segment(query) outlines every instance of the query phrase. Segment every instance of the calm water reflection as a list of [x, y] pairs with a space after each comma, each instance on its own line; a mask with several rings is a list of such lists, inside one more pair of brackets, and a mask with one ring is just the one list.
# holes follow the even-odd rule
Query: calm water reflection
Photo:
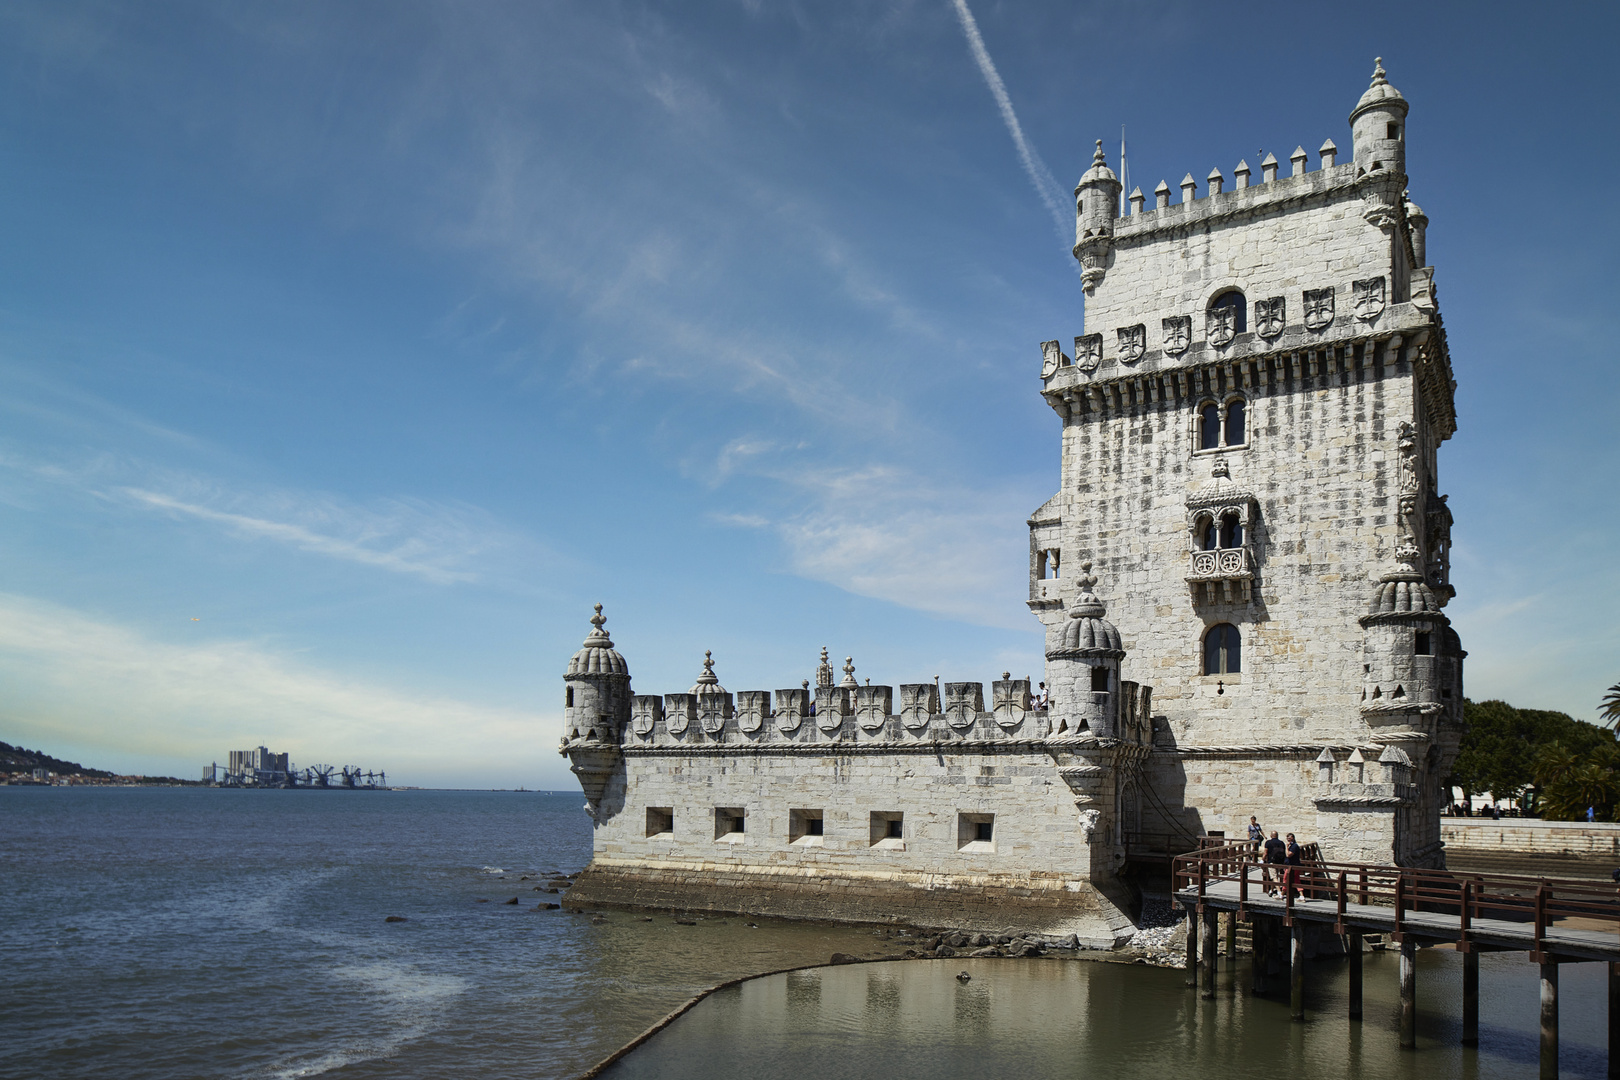
[[[1517, 955], [1485, 955], [1481, 962], [1481, 1044], [1478, 1050], [1459, 1048], [1461, 962], [1455, 953], [1431, 949], [1419, 955], [1420, 1029], [1417, 1051], [1399, 1050], [1395, 954], [1371, 954], [1366, 958], [1365, 1019], [1355, 1025], [1345, 1019], [1347, 970], [1343, 962], [1312, 962], [1307, 1023], [1290, 1023], [1286, 999], [1250, 997], [1224, 971], [1216, 1001], [1200, 1001], [1181, 972], [1096, 962], [958, 960], [854, 965], [762, 978], [715, 994], [617, 1064], [606, 1075], [616, 1080], [864, 1078], [952, 1080], [956, 1078], [1141, 1077], [1163, 1080], [1241, 1075], [1329, 1078], [1392, 1077], [1524, 1077], [1536, 1074], [1537, 970]], [[1579, 964], [1562, 969], [1562, 1076], [1606, 1076], [1606, 976], [1601, 964]], [[964, 984], [954, 976], [965, 969], [973, 978]]]

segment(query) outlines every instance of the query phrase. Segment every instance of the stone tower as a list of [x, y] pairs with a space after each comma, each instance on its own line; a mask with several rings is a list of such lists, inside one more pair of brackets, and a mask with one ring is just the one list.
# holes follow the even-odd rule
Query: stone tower
[[[1117, 811], [1123, 845], [1150, 834], [1240, 833], [1249, 818], [1320, 841], [1329, 857], [1427, 865], [1441, 860], [1437, 821], [1461, 729], [1461, 647], [1442, 610], [1453, 594], [1448, 580], [1451, 515], [1438, 488], [1437, 449], [1456, 429], [1450, 360], [1425, 249], [1426, 216], [1406, 197], [1407, 102], [1389, 82], [1381, 62], [1350, 116], [1352, 159], [1342, 165], [1329, 138], [1313, 171], [1303, 147], [1290, 154], [1291, 176], [1268, 154], [1256, 184], [1249, 164], [1210, 172], [1204, 194], [1188, 172], [1177, 204], [1161, 182], [1151, 209], [1138, 188], [1118, 216], [1119, 184], [1100, 149], [1074, 192], [1086, 321], [1069, 357], [1057, 341], [1042, 344], [1043, 394], [1062, 420], [1062, 489], [1031, 517], [1031, 607], [1048, 627], [1047, 678], [1056, 708], [1102, 710], [1102, 681], [1152, 684], [1153, 746], [1136, 787], [1123, 786]], [[1074, 626], [1100, 616], [1091, 566], [1109, 583], [1116, 638], [1089, 661], [1097, 687], [1075, 686]], [[1057, 568], [1085, 565], [1080, 576], [1064, 581]]]

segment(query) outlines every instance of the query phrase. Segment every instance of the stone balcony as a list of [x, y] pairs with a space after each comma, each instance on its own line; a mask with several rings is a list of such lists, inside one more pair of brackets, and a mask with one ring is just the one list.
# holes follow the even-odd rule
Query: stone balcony
[[1248, 601], [1254, 575], [1255, 560], [1250, 547], [1244, 546], [1191, 552], [1189, 556], [1189, 570], [1186, 579], [1193, 591], [1195, 601], [1211, 603], [1221, 602]]

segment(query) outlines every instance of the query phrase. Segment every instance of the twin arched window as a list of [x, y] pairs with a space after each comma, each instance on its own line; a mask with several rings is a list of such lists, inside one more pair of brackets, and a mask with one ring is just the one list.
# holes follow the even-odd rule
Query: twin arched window
[[1203, 674], [1208, 675], [1236, 674], [1241, 672], [1241, 643], [1238, 629], [1230, 623], [1219, 623], [1209, 628], [1204, 637], [1204, 653]]
[[1198, 446], [1200, 450], [1208, 450], [1246, 445], [1246, 403], [1242, 397], [1233, 397], [1223, 405], [1208, 401], [1199, 407]]
[[1218, 520], [1211, 518], [1206, 519], [1200, 527], [1199, 536], [1199, 549], [1206, 551], [1242, 547], [1244, 540], [1243, 525], [1238, 514], [1228, 513]]

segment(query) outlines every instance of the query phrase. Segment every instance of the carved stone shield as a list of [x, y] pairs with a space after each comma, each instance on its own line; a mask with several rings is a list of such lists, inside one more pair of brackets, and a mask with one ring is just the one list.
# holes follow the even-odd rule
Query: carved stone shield
[[1353, 309], [1357, 318], [1367, 321], [1375, 320], [1385, 308], [1385, 281], [1382, 276], [1369, 279], [1353, 281]]
[[1102, 334], [1094, 334], [1075, 338], [1075, 364], [1084, 372], [1089, 373], [1095, 371], [1102, 359]]
[[769, 691], [743, 691], [738, 694], [736, 714], [739, 730], [745, 733], [754, 733], [760, 730], [764, 720], [770, 713], [771, 695]]
[[1055, 374], [1066, 358], [1063, 357], [1059, 343], [1054, 340], [1041, 343], [1043, 358], [1041, 373], [1042, 379], [1049, 379]]
[[696, 718], [697, 700], [694, 694], [665, 694], [665, 716], [666, 728], [671, 734], [681, 735], [686, 732], [691, 721]]
[[664, 717], [663, 699], [655, 695], [635, 695], [632, 701], [632, 729], [637, 735], [645, 737], [651, 735], [657, 722]]
[[841, 728], [849, 711], [849, 702], [847, 690], [842, 687], [816, 687], [816, 716], [817, 726], [825, 733], [831, 734]]
[[1206, 338], [1214, 347], [1225, 347], [1234, 340], [1236, 331], [1236, 310], [1231, 307], [1218, 307], [1207, 310]]
[[1117, 332], [1120, 362], [1128, 364], [1132, 364], [1141, 360], [1145, 354], [1146, 344], [1146, 336], [1145, 325], [1139, 324], [1131, 327], [1120, 328]]
[[981, 683], [948, 683], [945, 688], [945, 702], [944, 715], [951, 726], [961, 732], [973, 727], [979, 712], [983, 711], [983, 688]]
[[1004, 729], [1010, 731], [1018, 727], [1031, 707], [1029, 679], [1022, 680], [998, 680], [993, 683], [993, 710], [996, 722]]
[[703, 730], [710, 735], [718, 735], [723, 729], [726, 721], [732, 713], [732, 698], [730, 693], [701, 693], [697, 695], [697, 706], [698, 714]]
[[1304, 308], [1303, 317], [1305, 325], [1309, 330], [1318, 331], [1325, 329], [1332, 323], [1335, 313], [1335, 291], [1333, 287], [1314, 290], [1305, 290], [1303, 294]]
[[1283, 296], [1256, 301], [1254, 311], [1255, 330], [1262, 338], [1271, 339], [1281, 334], [1285, 326], [1285, 309]]
[[868, 686], [857, 687], [855, 711], [857, 721], [861, 728], [869, 732], [881, 731], [889, 716], [892, 703], [892, 686]]
[[1176, 357], [1187, 351], [1191, 343], [1191, 318], [1187, 316], [1178, 316], [1163, 319], [1164, 352]]
[[785, 734], [792, 734], [799, 729], [809, 711], [809, 690], [799, 688], [780, 690], [776, 691], [777, 708], [775, 720], [778, 730]]
[[931, 717], [939, 712], [938, 689], [932, 682], [923, 684], [905, 684], [900, 687], [901, 702], [900, 717], [906, 728], [915, 732], [926, 730], [929, 725]]

